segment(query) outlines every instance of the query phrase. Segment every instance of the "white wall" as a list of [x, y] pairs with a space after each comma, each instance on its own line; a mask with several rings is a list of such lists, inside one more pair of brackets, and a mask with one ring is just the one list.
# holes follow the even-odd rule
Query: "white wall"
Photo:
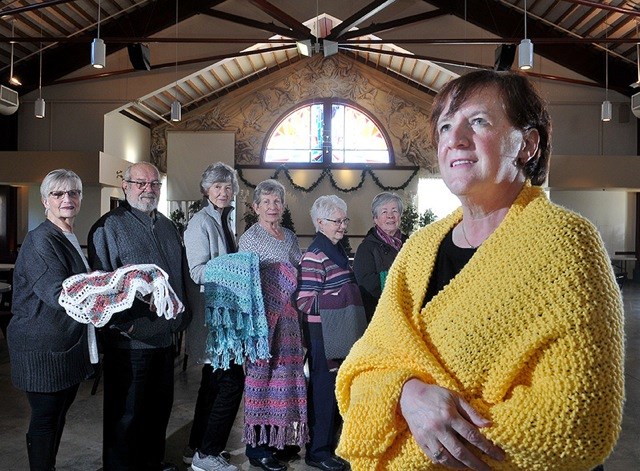
[[133, 163], [149, 160], [151, 137], [150, 129], [118, 112], [112, 112], [104, 115], [104, 144], [102, 150], [106, 153], [120, 158]]
[[579, 213], [591, 221], [599, 230], [609, 255], [613, 255], [617, 251], [635, 251], [635, 226], [625, 222], [635, 221], [636, 213], [635, 194], [631, 192], [619, 191], [563, 191], [551, 190], [550, 199], [554, 202]]

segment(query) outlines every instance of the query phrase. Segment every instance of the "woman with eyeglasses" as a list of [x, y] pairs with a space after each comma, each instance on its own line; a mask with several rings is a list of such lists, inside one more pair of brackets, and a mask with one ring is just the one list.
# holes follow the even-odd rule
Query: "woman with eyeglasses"
[[75, 219], [80, 209], [82, 194], [82, 182], [76, 173], [65, 169], [51, 171], [44, 179], [40, 188], [42, 202], [45, 209], [46, 220], [27, 234], [17, 257], [13, 281], [13, 316], [8, 327], [7, 336], [11, 366], [12, 382], [16, 388], [25, 391], [31, 410], [30, 424], [26, 437], [30, 470], [53, 470], [67, 412], [75, 398], [80, 383], [93, 372], [89, 356], [88, 327], [72, 319], [58, 303], [63, 281], [70, 276], [90, 271], [87, 260], [73, 231]]
[[314, 203], [310, 212], [317, 234], [301, 260], [299, 288], [296, 297], [298, 309], [303, 313], [303, 330], [306, 342], [309, 365], [308, 403], [310, 432], [310, 441], [306, 447], [305, 461], [310, 466], [327, 471], [340, 471], [347, 468], [347, 462], [336, 456], [337, 431], [341, 423], [335, 395], [336, 371], [352, 346], [365, 330], [367, 321], [359, 289], [347, 255], [340, 243], [346, 232], [349, 222], [346, 203], [336, 195], [320, 196]]

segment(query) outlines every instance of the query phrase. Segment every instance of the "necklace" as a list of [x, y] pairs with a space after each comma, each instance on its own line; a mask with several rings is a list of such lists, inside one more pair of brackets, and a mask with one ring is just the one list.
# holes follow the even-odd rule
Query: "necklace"
[[480, 246], [475, 246], [470, 243], [467, 237], [464, 225], [464, 224], [461, 220], [461, 224], [463, 237], [465, 241], [469, 246], [469, 247], [473, 249], [476, 249]]

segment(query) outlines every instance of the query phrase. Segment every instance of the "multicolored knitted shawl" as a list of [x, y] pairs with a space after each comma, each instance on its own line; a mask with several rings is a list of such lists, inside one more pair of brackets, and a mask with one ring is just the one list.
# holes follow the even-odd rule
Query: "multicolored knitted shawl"
[[292, 305], [292, 295], [297, 287], [297, 269], [289, 263], [278, 262], [264, 265], [261, 269], [262, 290], [269, 329], [269, 342], [271, 358], [246, 364], [245, 394], [244, 399], [245, 425], [243, 441], [254, 446], [265, 444], [280, 449], [287, 445], [303, 446], [309, 440], [307, 422], [307, 391], [303, 368], [304, 360], [301, 329], [298, 312]]
[[204, 276], [205, 298], [205, 323], [209, 330], [206, 345], [206, 353], [214, 369], [228, 369], [231, 361], [240, 365], [246, 360], [253, 363], [258, 359], [269, 359], [268, 330], [260, 282], [259, 257], [255, 253], [243, 252], [218, 256], [206, 263]]
[[[113, 272], [97, 271], [79, 274], [67, 278], [62, 285], [62, 291], [59, 297], [59, 304], [66, 310], [67, 314], [79, 322], [87, 324], [91, 323], [96, 327], [102, 327], [107, 324], [114, 314], [130, 308], [136, 298], [153, 305], [158, 316], [163, 316], [167, 319], [173, 319], [185, 308], [169, 284], [167, 273], [156, 265], [152, 264], [125, 265]], [[150, 299], [145, 299], [146, 295], [150, 295]]]

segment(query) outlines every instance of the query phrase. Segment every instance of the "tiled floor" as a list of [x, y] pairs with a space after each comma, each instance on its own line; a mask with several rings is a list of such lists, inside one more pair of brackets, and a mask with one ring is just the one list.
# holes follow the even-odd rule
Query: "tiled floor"
[[[625, 303], [626, 327], [626, 394], [625, 414], [620, 439], [613, 453], [605, 464], [607, 471], [632, 471], [640, 469], [640, 284], [626, 284], [623, 291]], [[58, 458], [57, 470], [79, 470], [92, 471], [101, 469], [101, 459], [102, 390], [100, 386], [95, 396], [90, 395], [92, 382], [86, 381], [81, 387], [76, 400], [70, 411]], [[26, 454], [25, 436], [28, 420], [28, 406], [23, 394], [12, 388], [5, 338], [0, 338], [0, 470], [28, 470]], [[185, 372], [180, 372], [180, 366], [176, 364], [175, 400], [168, 431], [167, 448], [167, 460], [181, 464], [185, 471], [188, 467], [181, 463], [181, 452], [187, 441], [200, 374], [199, 367], [191, 367]], [[244, 455], [244, 447], [240, 440], [242, 428], [240, 413], [230, 440], [229, 449], [232, 453], [232, 462], [243, 470], [256, 469], [250, 466]], [[289, 468], [294, 471], [313, 470], [305, 465], [303, 459], [291, 464]]]

